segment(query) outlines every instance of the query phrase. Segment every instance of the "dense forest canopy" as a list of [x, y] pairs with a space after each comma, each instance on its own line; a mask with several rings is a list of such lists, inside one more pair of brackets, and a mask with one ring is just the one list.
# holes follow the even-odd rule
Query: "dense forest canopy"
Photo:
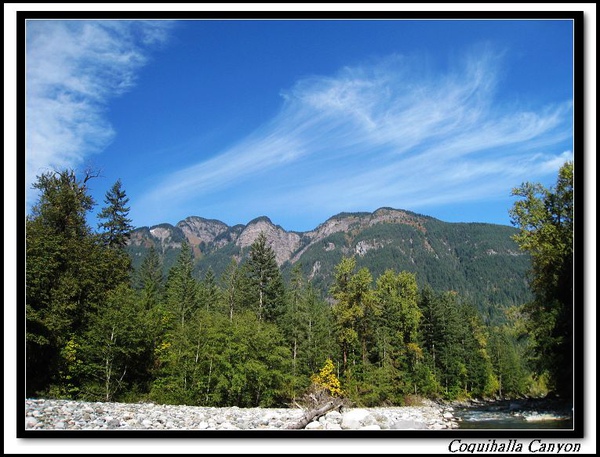
[[[26, 396], [108, 401], [152, 401], [160, 403], [212, 406], [290, 406], [317, 384], [362, 406], [403, 405], [420, 397], [448, 399], [510, 397], [544, 394], [550, 389], [568, 393], [572, 375], [572, 285], [573, 228], [572, 163], [562, 166], [555, 190], [528, 183], [513, 191], [521, 198], [510, 213], [519, 230], [514, 240], [533, 257], [530, 284], [533, 300], [499, 308], [504, 318], [490, 322], [476, 297], [453, 290], [439, 290], [419, 273], [402, 268], [369, 268], [355, 255], [342, 255], [331, 265], [324, 262], [331, 280], [326, 291], [314, 284], [301, 261], [284, 269], [276, 261], [275, 253], [264, 232], [257, 235], [243, 258], [232, 255], [216, 274], [211, 266], [198, 271], [193, 249], [184, 238], [166, 270], [163, 257], [151, 246], [134, 268], [127, 246], [131, 230], [127, 197], [120, 180], [107, 192], [97, 232], [87, 225], [86, 216], [96, 206], [88, 192], [89, 173], [80, 179], [70, 170], [44, 173], [35, 182], [41, 196], [26, 221]], [[459, 226], [453, 236], [462, 237]]]

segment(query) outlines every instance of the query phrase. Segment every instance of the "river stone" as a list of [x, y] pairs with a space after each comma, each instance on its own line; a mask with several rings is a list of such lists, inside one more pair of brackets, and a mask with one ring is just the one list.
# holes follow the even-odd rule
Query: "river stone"
[[325, 425], [325, 429], [330, 430], [342, 430], [341, 425], [338, 423], [334, 423], [326, 422]]
[[36, 418], [32, 417], [27, 417], [25, 420], [25, 424], [26, 428], [33, 428], [38, 422], [38, 420]]
[[342, 414], [338, 411], [330, 411], [324, 416], [327, 421], [332, 423], [339, 424], [342, 422], [342, 418], [343, 418]]
[[234, 430], [238, 428], [231, 423], [227, 421], [224, 422], [222, 422], [217, 428], [217, 429], [222, 430]]
[[[26, 429], [66, 429], [70, 430], [129, 429], [181, 430], [250, 429], [286, 429], [291, 424], [296, 424], [305, 416], [306, 411], [294, 408], [267, 409], [259, 408], [208, 408], [204, 407], [153, 405], [140, 403], [134, 404], [108, 402], [104, 403], [92, 403], [57, 400], [26, 400]], [[309, 424], [308, 429], [340, 430], [417, 429], [430, 429], [451, 428], [455, 426], [454, 418], [443, 417], [444, 412], [440, 407], [353, 408], [330, 412]]]
[[379, 425], [375, 424], [369, 424], [371, 425], [367, 425], [360, 427], [360, 430], [381, 430], [381, 428]]
[[107, 421], [107, 427], [112, 429], [113, 428], [118, 428], [121, 424], [120, 420], [116, 418], [111, 418], [111, 419]]
[[319, 421], [313, 421], [306, 425], [305, 429], [308, 430], [314, 430], [321, 429], [323, 428], [323, 424], [318, 422]]
[[358, 409], [352, 409], [344, 413], [341, 424], [341, 429], [358, 429], [365, 425], [369, 425], [375, 422], [368, 410], [364, 409], [356, 408]]
[[396, 430], [413, 429], [425, 429], [427, 428], [425, 424], [421, 422], [417, 422], [412, 420], [399, 420], [390, 426], [390, 429]]

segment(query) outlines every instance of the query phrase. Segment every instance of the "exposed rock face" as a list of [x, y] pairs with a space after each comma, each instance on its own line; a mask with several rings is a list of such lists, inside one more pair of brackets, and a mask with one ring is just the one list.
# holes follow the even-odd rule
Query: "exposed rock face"
[[[349, 238], [377, 224], [398, 224], [413, 227], [423, 234], [427, 234], [426, 223], [427, 217], [404, 211], [388, 208], [381, 208], [372, 213], [342, 213], [329, 219], [313, 230], [303, 233], [287, 231], [264, 216], [253, 220], [246, 225], [239, 225], [231, 227], [220, 221], [191, 216], [173, 226], [169, 224], [162, 224], [148, 228], [144, 227], [133, 230], [129, 245], [147, 247], [153, 244], [162, 252], [169, 248], [180, 248], [182, 240], [187, 240], [197, 257], [204, 252], [217, 250], [229, 244], [245, 249], [253, 243], [261, 232], [265, 234], [268, 242], [276, 254], [276, 260], [279, 266], [288, 261], [294, 265], [308, 249], [334, 234], [343, 233]], [[381, 239], [361, 239], [349, 247], [343, 247], [345, 254], [364, 256], [369, 251], [385, 248], [393, 240]], [[339, 246], [328, 240], [323, 246], [325, 253], [334, 250]], [[421, 242], [426, 250], [438, 256], [426, 237]], [[486, 255], [498, 255], [497, 251], [489, 249]], [[506, 254], [521, 255], [512, 251]], [[408, 242], [413, 243], [412, 237]]]
[[296, 233], [286, 231], [280, 227], [274, 225], [267, 217], [262, 217], [254, 220], [249, 223], [236, 240], [236, 245], [244, 248], [248, 247], [254, 242], [261, 232], [265, 234], [269, 243], [275, 254], [277, 263], [281, 266], [284, 262], [290, 259], [292, 255], [300, 246], [301, 237]]
[[192, 248], [196, 256], [200, 254], [201, 250], [201, 246], [211, 243], [220, 235], [227, 231], [229, 227], [222, 222], [214, 220], [209, 220], [195, 216], [191, 216], [178, 223], [177, 227], [181, 229], [188, 242]]
[[152, 227], [147, 231], [150, 239], [155, 241], [153, 245], [158, 246], [158, 252], [163, 252], [168, 249], [177, 249], [181, 248], [182, 241], [184, 240], [184, 236], [180, 228], [168, 224], [160, 224], [160, 225]]
[[388, 242], [385, 240], [380, 241], [376, 240], [362, 240], [357, 243], [355, 247], [355, 253], [361, 257], [365, 255], [369, 251], [375, 249], [380, 249], [384, 247]]
[[[268, 217], [260, 217], [243, 226], [230, 227], [220, 221], [191, 216], [173, 226], [169, 224], [162, 224], [148, 228], [135, 229], [130, 240], [130, 245], [147, 247], [151, 244], [159, 245], [162, 252], [167, 248], [180, 248], [183, 238], [187, 240], [197, 257], [205, 249], [218, 249], [231, 242], [242, 248], [248, 248], [256, 239], [260, 233], [264, 232], [270, 245], [276, 254], [276, 260], [279, 266], [288, 261], [295, 263], [307, 249], [334, 233], [351, 233], [381, 223], [400, 223], [417, 227], [420, 231], [426, 231], [418, 216], [399, 210], [383, 208], [372, 213], [340, 214], [329, 219], [312, 231], [301, 233], [287, 231], [278, 225], [274, 225]], [[371, 249], [378, 249], [384, 246], [384, 242], [374, 240], [373, 242], [363, 241], [359, 242], [354, 249], [355, 253], [361, 256]], [[325, 247], [325, 251], [331, 251], [337, 247], [334, 243], [329, 242]]]
[[[397, 210], [389, 208], [381, 208], [372, 213], [340, 214], [329, 219], [314, 230], [304, 234], [304, 238], [310, 240], [305, 246], [290, 259], [294, 264], [304, 253], [308, 249], [314, 244], [331, 235], [337, 233], [348, 233], [357, 232], [371, 226], [382, 223], [397, 223], [414, 226], [424, 233], [426, 232], [420, 217], [401, 210]], [[379, 248], [382, 247], [381, 242], [377, 245], [373, 244], [364, 243], [354, 249], [356, 253], [362, 256], [370, 249], [375, 247]], [[324, 249], [327, 251], [336, 248], [330, 244]]]
[[227, 231], [230, 228], [222, 222], [214, 220], [209, 220], [195, 216], [191, 216], [178, 223], [177, 225], [183, 232], [190, 243], [191, 244], [197, 244], [201, 242], [210, 243], [214, 241], [216, 237]]

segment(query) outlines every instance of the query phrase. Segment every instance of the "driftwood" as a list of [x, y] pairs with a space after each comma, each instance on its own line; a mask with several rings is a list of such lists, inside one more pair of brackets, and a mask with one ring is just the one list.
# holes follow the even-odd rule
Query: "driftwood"
[[317, 409], [314, 409], [305, 413], [304, 417], [298, 423], [292, 424], [287, 427], [289, 429], [303, 429], [312, 421], [319, 418], [328, 412], [335, 409], [339, 408], [344, 402], [340, 399], [335, 399], [337, 400], [332, 400]]

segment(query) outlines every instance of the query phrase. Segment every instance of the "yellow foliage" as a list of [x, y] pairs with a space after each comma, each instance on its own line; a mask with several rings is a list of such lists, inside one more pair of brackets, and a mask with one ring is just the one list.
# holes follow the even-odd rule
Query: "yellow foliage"
[[344, 393], [341, 388], [341, 384], [335, 373], [334, 365], [331, 359], [327, 359], [323, 367], [318, 374], [311, 375], [311, 381], [318, 386], [327, 390], [333, 397], [340, 396]]
[[408, 353], [413, 355], [416, 359], [421, 359], [423, 356], [423, 351], [421, 347], [417, 344], [412, 342], [408, 342], [406, 346], [407, 350]]
[[77, 362], [77, 352], [79, 348], [79, 344], [72, 337], [66, 344], [63, 350], [63, 355], [66, 361], [70, 364]]
[[166, 341], [162, 341], [155, 349], [154, 351], [156, 355], [160, 357], [163, 354], [168, 351], [168, 349], [172, 346], [171, 342]]

